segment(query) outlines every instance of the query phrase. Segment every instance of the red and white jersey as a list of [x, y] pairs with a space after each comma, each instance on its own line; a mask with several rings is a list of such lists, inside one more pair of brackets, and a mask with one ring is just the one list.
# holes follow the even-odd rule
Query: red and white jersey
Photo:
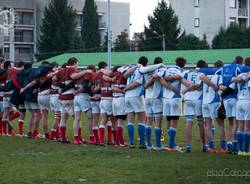
[[4, 93], [2, 89], [6, 83], [7, 79], [7, 71], [5, 71], [0, 77], [0, 101], [4, 100], [3, 99]]
[[[80, 88], [82, 85], [84, 81], [89, 81], [91, 84], [92, 80], [92, 74], [88, 73], [84, 74], [80, 79], [76, 80], [75, 81], [75, 87], [76, 89], [80, 89]], [[84, 90], [83, 93], [85, 93]]]
[[103, 76], [104, 74], [100, 72], [100, 81], [98, 86], [101, 88], [101, 98], [111, 98], [113, 97], [112, 90], [112, 82], [106, 81], [103, 79]]
[[[10, 67], [9, 69], [8, 67], [6, 74], [7, 72], [6, 76], [7, 74], [5, 84], [13, 79], [16, 75], [19, 70], [20, 72], [20, 70], [14, 67]], [[11, 90], [7, 92], [4, 92], [4, 96], [10, 96], [13, 92], [13, 90]]]
[[[113, 72], [111, 75], [111, 77], [116, 77], [116, 80], [113, 84], [113, 86], [121, 90], [124, 90], [126, 86], [127, 80], [124, 76], [123, 73], [119, 72]], [[113, 96], [115, 97], [119, 97], [124, 96], [126, 95], [123, 93], [113, 92]]]
[[[77, 72], [77, 68], [74, 66], [70, 66], [65, 68], [64, 68], [59, 71], [57, 75], [58, 82], [61, 83], [65, 84], [66, 85], [70, 84], [70, 83], [74, 81], [72, 80], [71, 76], [72, 74]], [[66, 91], [61, 94], [60, 93], [59, 99], [62, 100], [73, 100], [74, 98], [73, 92], [74, 94], [74, 88], [72, 88]]]

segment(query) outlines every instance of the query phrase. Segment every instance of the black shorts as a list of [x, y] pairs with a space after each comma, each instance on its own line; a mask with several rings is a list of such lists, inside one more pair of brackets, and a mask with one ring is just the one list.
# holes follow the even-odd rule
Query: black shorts
[[123, 120], [126, 120], [127, 116], [128, 115], [117, 115], [119, 116], [115, 116], [115, 118]]
[[179, 116], [167, 116], [167, 121], [174, 120], [179, 120]]

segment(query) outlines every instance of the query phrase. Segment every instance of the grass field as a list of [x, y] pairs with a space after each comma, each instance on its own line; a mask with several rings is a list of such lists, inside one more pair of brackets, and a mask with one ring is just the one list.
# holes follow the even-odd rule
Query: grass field
[[[250, 158], [231, 155], [211, 155], [201, 152], [198, 136], [198, 128], [194, 124], [194, 147], [191, 154], [159, 152], [135, 149], [106, 147], [101, 147], [86, 145], [74, 146], [76, 145], [63, 145], [57, 142], [51, 142], [40, 139], [33, 139], [13, 137], [0, 137], [0, 184], [24, 184], [28, 183], [47, 184], [51, 183], [56, 184], [99, 183], [137, 183], [152, 183], [156, 184], [161, 183], [219, 183], [236, 183], [240, 184], [245, 183], [250, 183]], [[182, 120], [179, 125], [177, 136], [177, 141], [182, 147], [184, 144], [184, 121]], [[72, 118], [68, 124], [68, 136], [72, 139]], [[222, 171], [231, 176], [215, 177], [208, 176], [214, 174], [221, 175]], [[86, 127], [86, 121], [84, 118], [83, 122], [85, 128], [84, 130], [87, 138]], [[248, 175], [248, 177], [240, 177], [239, 174]], [[218, 140], [218, 135], [216, 131], [216, 140]], [[245, 171], [242, 173], [235, 173], [239, 171]], [[166, 133], [166, 125], [164, 129]]]

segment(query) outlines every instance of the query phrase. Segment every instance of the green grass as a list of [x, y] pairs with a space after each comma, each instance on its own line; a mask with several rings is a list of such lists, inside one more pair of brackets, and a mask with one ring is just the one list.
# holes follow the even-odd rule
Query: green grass
[[[4, 137], [0, 137], [0, 183], [3, 184], [20, 184], [29, 183], [46, 184], [50, 183], [57, 184], [98, 183], [141, 183], [145, 184], [158, 183], [236, 183], [250, 183], [250, 177], [207, 177], [207, 171], [214, 170], [223, 170], [227, 168], [234, 171], [242, 170], [247, 170], [250, 176], [250, 158], [240, 157], [233, 155], [210, 155], [201, 152], [198, 134], [198, 128], [194, 124], [194, 147], [192, 153], [188, 155], [177, 153], [157, 152], [144, 150], [123, 148], [102, 147], [82, 145], [78, 146], [72, 145], [63, 145], [57, 142], [51, 142], [39, 139]], [[177, 141], [182, 147], [184, 144], [184, 127], [185, 123], [182, 119], [179, 124], [177, 135]], [[72, 138], [72, 118], [68, 123], [68, 136]], [[86, 119], [83, 120], [85, 137], [87, 137], [86, 126]], [[164, 123], [164, 131], [166, 134], [166, 123]], [[218, 131], [215, 138], [218, 140]]]
[[[169, 51], [155, 51], [133, 52], [112, 52], [112, 65], [132, 64], [136, 64], [140, 56], [144, 56], [148, 57], [150, 65], [152, 64], [155, 57], [162, 57], [166, 65], [173, 65], [176, 58], [179, 57], [183, 57], [187, 59], [187, 65], [195, 65], [198, 60], [202, 59], [206, 61], [210, 64], [213, 64], [216, 60], [221, 60], [227, 64], [231, 63], [235, 57], [239, 55], [243, 57], [249, 57], [250, 49], [212, 49], [210, 50], [191, 50]], [[62, 65], [64, 63], [71, 57], [76, 57], [79, 61], [79, 66], [86, 66], [91, 64], [97, 65], [101, 61], [107, 61], [108, 56], [107, 53], [65, 53], [45, 60], [52, 62], [57, 62]]]

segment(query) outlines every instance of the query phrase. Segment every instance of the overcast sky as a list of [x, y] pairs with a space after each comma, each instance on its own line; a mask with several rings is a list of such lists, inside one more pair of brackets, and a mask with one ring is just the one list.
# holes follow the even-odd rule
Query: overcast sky
[[130, 21], [132, 25], [131, 26], [130, 31], [132, 36], [134, 32], [142, 32], [144, 27], [144, 24], [148, 25], [147, 16], [152, 13], [155, 7], [157, 6], [158, 0], [110, 0], [113, 1], [124, 2], [128, 2], [130, 3], [131, 19]]

